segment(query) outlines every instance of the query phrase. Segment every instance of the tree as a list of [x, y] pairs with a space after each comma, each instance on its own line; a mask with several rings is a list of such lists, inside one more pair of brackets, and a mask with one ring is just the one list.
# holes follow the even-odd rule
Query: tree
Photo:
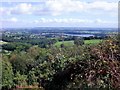
[[59, 46], [62, 48], [66, 47], [65, 46], [63, 43]]
[[14, 80], [15, 84], [19, 86], [26, 86], [27, 84], [27, 75], [22, 75], [18, 72], [16, 72]]
[[11, 88], [13, 85], [13, 73], [12, 66], [10, 62], [6, 60], [2, 60], [2, 88], [5, 89]]
[[9, 51], [14, 51], [16, 48], [15, 44], [8, 43], [10, 44], [4, 44], [3, 43], [2, 48]]
[[27, 69], [26, 62], [27, 64], [26, 60], [25, 55], [19, 55], [21, 54], [17, 55], [19, 54], [13, 54], [10, 59], [10, 61], [13, 67], [13, 72], [16, 73], [18, 71], [20, 71], [21, 74], [24, 74], [26, 71]]
[[37, 77], [35, 75], [35, 71], [29, 71], [28, 76], [27, 74], [28, 81], [28, 85], [36, 85], [37, 83]]
[[31, 67], [32, 69], [34, 59], [33, 59], [27, 54], [23, 52], [19, 53], [13, 53], [10, 58], [10, 61], [13, 67], [13, 71], [15, 74], [18, 70], [20, 73], [21, 74], [27, 74], [28, 72], [29, 70], [30, 72]]
[[80, 38], [76, 37], [74, 41], [74, 44], [78, 46], [81, 45], [85, 44], [84, 43], [84, 42], [83, 38]]

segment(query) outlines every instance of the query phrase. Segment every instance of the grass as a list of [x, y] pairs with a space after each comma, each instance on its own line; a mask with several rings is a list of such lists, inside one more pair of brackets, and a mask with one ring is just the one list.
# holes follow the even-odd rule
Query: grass
[[[74, 45], [74, 41], [62, 41], [60, 42], [56, 42], [54, 45], [58, 47], [60, 47], [61, 44], [64, 44], [66, 46], [73, 46]], [[103, 40], [97, 39], [93, 39], [91, 40], [87, 40], [83, 41], [86, 42], [84, 43], [88, 45], [89, 44], [97, 44], [101, 42]]]
[[66, 46], [73, 46], [74, 45], [74, 41], [62, 41], [60, 42], [56, 42], [54, 45], [58, 47], [60, 47], [61, 44], [64, 44]]
[[0, 40], [0, 45], [7, 44], [7, 42], [1, 41]]
[[92, 40], [85, 40], [85, 44], [97, 44], [101, 42], [103, 40], [98, 39], [94, 39]]

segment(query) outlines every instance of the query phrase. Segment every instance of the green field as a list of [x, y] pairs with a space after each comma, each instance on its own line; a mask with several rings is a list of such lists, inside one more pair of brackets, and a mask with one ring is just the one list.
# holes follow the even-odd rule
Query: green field
[[92, 40], [85, 40], [85, 44], [97, 44], [101, 42], [103, 40], [98, 39], [94, 39]]
[[74, 42], [72, 41], [62, 41], [60, 42], [56, 42], [54, 45], [58, 47], [62, 44], [64, 44], [66, 46], [73, 46], [74, 44]]
[[0, 40], [0, 45], [7, 44], [7, 42], [1, 41]]
[[[61, 44], [64, 44], [66, 46], [73, 46], [74, 45], [74, 41], [60, 41], [62, 42], [57, 42], [56, 41], [55, 46], [60, 47]], [[86, 45], [87, 44], [97, 44], [101, 42], [103, 40], [98, 39], [94, 39], [92, 40], [86, 40], [84, 41]]]

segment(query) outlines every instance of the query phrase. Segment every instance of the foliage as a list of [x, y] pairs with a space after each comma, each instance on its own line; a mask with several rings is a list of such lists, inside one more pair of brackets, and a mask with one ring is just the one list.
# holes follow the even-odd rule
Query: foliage
[[37, 78], [39, 78], [35, 76], [35, 71], [29, 71], [28, 75], [27, 76], [28, 81], [27, 79], [28, 85], [37, 85], [38, 83], [37, 82]]
[[2, 85], [3, 89], [7, 89], [12, 87], [13, 85], [13, 71], [11, 63], [8, 61], [6, 57], [3, 57], [2, 64]]
[[27, 81], [26, 83], [27, 79], [27, 76], [26, 75], [22, 75], [18, 72], [16, 72], [14, 79], [15, 84], [18, 86], [26, 86], [27, 85]]
[[82, 37], [80, 38], [75, 38], [74, 43], [75, 45], [80, 46], [78, 45], [83, 45], [84, 43], [84, 41]]
[[[86, 69], [84, 66], [84, 71], [80, 73], [76, 74], [77, 73], [74, 73], [75, 77], [74, 76], [74, 81], [67, 86], [69, 88], [77, 87], [80, 88], [84, 87], [85, 88], [105, 88], [112, 89], [119, 88], [120, 86], [120, 71], [119, 73], [120, 67], [120, 60], [119, 62], [120, 58], [120, 48], [117, 43], [118, 41], [114, 39], [111, 39], [107, 40], [100, 44], [99, 45], [90, 47], [90, 57], [86, 63], [88, 67]], [[79, 67], [76, 67], [77, 70], [75, 71], [79, 71]]]
[[2, 47], [3, 50], [14, 51], [14, 50], [23, 51], [24, 50], [25, 51], [31, 47], [31, 45], [29, 44], [23, 43], [19, 43], [15, 42], [17, 43], [11, 43], [3, 44]]
[[[100, 88], [115, 89], [119, 87], [120, 87], [120, 53], [119, 40], [115, 38], [109, 38], [97, 44], [91, 45], [83, 45], [83, 40], [79, 39], [75, 40], [76, 45], [74, 45], [70, 47], [63, 46], [59, 47], [54, 47], [54, 45], [50, 45], [50, 47], [44, 48], [40, 48], [39, 46], [35, 45], [24, 51], [19, 51], [21, 50], [16, 49], [9, 54], [11, 55], [5, 55], [8, 59], [7, 61], [10, 68], [9, 69], [7, 68], [8, 71], [11, 72], [9, 79], [12, 87], [12, 83], [13, 84], [17, 86], [21, 86], [23, 87], [27, 85], [30, 85], [42, 87], [46, 90], [61, 90], [75, 88], [84, 88], [82, 89], [89, 88]], [[12, 72], [14, 75], [14, 82], [12, 82]], [[2, 79], [6, 79], [7, 75]], [[8, 83], [7, 86], [9, 86]]]

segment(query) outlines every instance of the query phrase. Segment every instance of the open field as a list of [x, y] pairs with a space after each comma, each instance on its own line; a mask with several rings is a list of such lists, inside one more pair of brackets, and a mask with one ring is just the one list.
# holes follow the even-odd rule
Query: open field
[[98, 39], [94, 39], [92, 40], [85, 40], [85, 44], [97, 44], [101, 42], [103, 40]]
[[56, 42], [54, 45], [58, 47], [62, 44], [64, 44], [66, 46], [73, 46], [74, 45], [74, 41], [63, 41], [59, 42]]
[[7, 44], [7, 42], [1, 41], [0, 40], [0, 45]]
[[[74, 41], [63, 41], [55, 43], [55, 46], [59, 47], [62, 43], [63, 44], [66, 46], [73, 46], [74, 45]], [[86, 40], [84, 41], [86, 45], [87, 44], [97, 44], [101, 42], [103, 40], [98, 39], [94, 39], [92, 40]]]

